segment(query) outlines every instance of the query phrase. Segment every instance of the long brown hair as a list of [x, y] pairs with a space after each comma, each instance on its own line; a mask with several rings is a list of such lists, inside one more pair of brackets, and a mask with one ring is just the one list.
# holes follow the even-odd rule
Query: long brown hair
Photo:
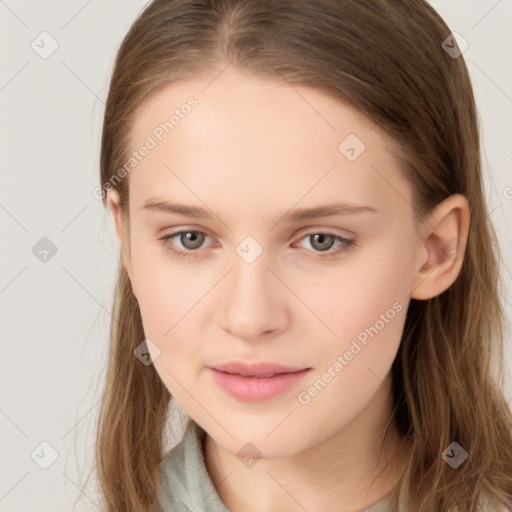
[[[414, 512], [452, 511], [477, 512], [483, 497], [497, 504], [512, 506], [512, 415], [503, 397], [503, 312], [499, 297], [501, 291], [499, 246], [483, 193], [478, 119], [471, 83], [463, 57], [445, 51], [442, 45], [452, 31], [425, 0], [153, 0], [139, 16], [126, 35], [117, 54], [105, 110], [100, 160], [103, 201], [106, 207], [105, 190], [118, 189], [124, 216], [128, 220], [128, 178], [119, 179], [119, 171], [128, 160], [130, 131], [142, 105], [163, 88], [176, 81], [220, 72], [228, 66], [262, 77], [315, 88], [351, 104], [384, 129], [403, 147], [407, 163], [407, 177], [414, 191], [414, 213], [419, 222], [437, 204], [452, 194], [461, 193], [469, 200], [471, 215], [470, 229], [460, 275], [450, 288], [430, 300], [411, 300], [399, 351], [392, 367], [395, 421], [403, 438], [412, 444], [411, 456], [393, 496], [395, 508], [402, 493], [408, 493], [407, 507]], [[171, 396], [152, 365], [144, 366], [134, 355], [134, 350], [145, 338], [139, 309], [120, 258], [114, 301], [110, 353], [97, 433], [96, 464], [105, 512], [146, 511], [156, 502], [158, 490], [158, 466], [164, 455], [163, 437], [167, 424]], [[469, 453], [469, 460], [453, 470], [441, 456], [450, 443], [457, 442]]]

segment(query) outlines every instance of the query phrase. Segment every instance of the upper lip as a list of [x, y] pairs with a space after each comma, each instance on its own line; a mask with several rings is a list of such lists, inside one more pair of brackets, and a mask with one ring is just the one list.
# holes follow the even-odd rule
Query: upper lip
[[270, 376], [273, 374], [291, 373], [303, 370], [308, 368], [302, 366], [300, 367], [293, 367], [271, 362], [248, 363], [238, 362], [231, 362], [229, 363], [221, 364], [209, 367], [215, 370], [233, 374], [238, 374], [244, 376]]

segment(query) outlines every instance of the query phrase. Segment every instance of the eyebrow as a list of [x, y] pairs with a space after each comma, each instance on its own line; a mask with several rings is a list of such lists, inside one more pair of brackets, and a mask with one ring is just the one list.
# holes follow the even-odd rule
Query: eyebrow
[[[337, 204], [323, 205], [311, 208], [299, 208], [281, 212], [279, 219], [287, 217], [289, 221], [298, 222], [326, 216], [339, 215], [344, 215], [367, 212], [378, 213], [378, 210], [370, 206], [362, 205], [356, 205], [345, 203]], [[214, 217], [211, 213], [201, 207], [172, 203], [167, 201], [154, 199], [148, 199], [142, 207], [143, 210], [175, 214], [194, 218], [205, 219], [210, 219]]]

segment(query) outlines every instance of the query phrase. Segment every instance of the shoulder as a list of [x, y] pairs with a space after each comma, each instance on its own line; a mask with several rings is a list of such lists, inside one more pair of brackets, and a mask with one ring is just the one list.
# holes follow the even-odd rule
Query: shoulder
[[163, 511], [172, 510], [180, 504], [193, 501], [189, 491], [194, 488], [194, 482], [190, 481], [193, 474], [197, 469], [199, 457], [197, 453], [198, 441], [197, 437], [198, 435], [194, 422], [190, 422], [187, 426], [182, 439], [167, 453], [160, 463], [158, 472], [159, 484], [159, 501]]
[[202, 443], [206, 432], [197, 424], [192, 419], [187, 426], [182, 440], [171, 449], [162, 460], [159, 467], [159, 483], [160, 487], [158, 497], [160, 507], [162, 512], [167, 512], [184, 509], [199, 512], [229, 512], [220, 499], [207, 471], [205, 464]]

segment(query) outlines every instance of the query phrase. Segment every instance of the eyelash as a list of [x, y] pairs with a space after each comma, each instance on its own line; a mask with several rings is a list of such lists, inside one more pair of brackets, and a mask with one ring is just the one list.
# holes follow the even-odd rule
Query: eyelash
[[[328, 258], [339, 255], [349, 250], [352, 245], [357, 245], [354, 239], [350, 239], [331, 233], [319, 231], [312, 231], [305, 234], [300, 240], [312, 235], [318, 234], [330, 236], [336, 241], [340, 242], [344, 244], [337, 249], [330, 249], [326, 251], [312, 251], [318, 253], [319, 258]], [[178, 249], [171, 243], [171, 239], [184, 233], [190, 233], [188, 232], [203, 234], [208, 236], [206, 233], [198, 230], [180, 230], [169, 234], [159, 239], [163, 243], [164, 247], [180, 257], [191, 259], [199, 257], [199, 249], [185, 251]]]

